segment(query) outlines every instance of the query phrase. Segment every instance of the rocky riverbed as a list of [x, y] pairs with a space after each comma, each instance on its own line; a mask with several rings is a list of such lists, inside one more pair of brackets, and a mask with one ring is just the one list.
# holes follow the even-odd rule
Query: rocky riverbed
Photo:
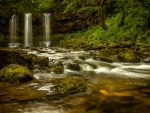
[[[35, 68], [29, 68], [33, 74], [34, 79], [25, 82], [14, 80], [16, 81], [6, 81], [2, 80], [0, 83], [0, 113], [64, 113], [75, 113], [79, 112], [84, 113], [149, 113], [150, 109], [150, 67], [148, 63], [141, 62], [137, 63], [121, 63], [114, 59], [111, 63], [102, 61], [99, 56], [99, 51], [77, 51], [59, 48], [54, 48], [52, 49], [42, 49], [26, 50], [29, 55], [35, 56], [48, 58], [48, 65], [39, 65], [35, 59], [36, 65], [32, 66]], [[62, 70], [54, 71], [56, 67], [61, 67]], [[116, 58], [112, 56], [111, 58]]]

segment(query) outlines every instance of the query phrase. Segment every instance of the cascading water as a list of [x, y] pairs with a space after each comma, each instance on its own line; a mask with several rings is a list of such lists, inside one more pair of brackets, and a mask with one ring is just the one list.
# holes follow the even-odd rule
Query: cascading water
[[24, 37], [24, 46], [27, 47], [32, 47], [33, 43], [32, 42], [32, 15], [30, 13], [26, 13], [25, 16], [25, 23], [24, 32], [25, 30]]
[[10, 33], [10, 40], [9, 47], [18, 47], [19, 45], [19, 43], [17, 43], [17, 15], [12, 15], [12, 16], [9, 23]]
[[44, 48], [45, 47], [49, 47], [50, 45], [50, 30], [51, 32], [50, 25], [51, 27], [50, 22], [50, 18], [51, 14], [49, 13], [44, 13], [43, 16], [44, 20], [43, 18], [44, 30], [45, 41], [43, 43]]

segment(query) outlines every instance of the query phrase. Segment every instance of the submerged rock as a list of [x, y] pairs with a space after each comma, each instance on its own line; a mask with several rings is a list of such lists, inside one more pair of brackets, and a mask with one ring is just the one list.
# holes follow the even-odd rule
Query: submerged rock
[[0, 81], [7, 81], [12, 82], [19, 81], [24, 82], [30, 80], [32, 80], [34, 78], [31, 72], [27, 67], [21, 66], [17, 64], [11, 64], [7, 65], [7, 66], [0, 70]]

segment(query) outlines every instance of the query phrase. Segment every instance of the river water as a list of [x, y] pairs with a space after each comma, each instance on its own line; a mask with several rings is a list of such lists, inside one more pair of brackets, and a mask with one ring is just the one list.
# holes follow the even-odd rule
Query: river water
[[[12, 87], [8, 84], [3, 83], [2, 85], [5, 92], [9, 92], [12, 88], [12, 92], [15, 92], [15, 95], [8, 96], [0, 95], [1, 100], [0, 107], [0, 113], [79, 113], [77, 112], [84, 113], [150, 113], [150, 65], [147, 63], [122, 63], [118, 62], [110, 63], [99, 60], [99, 51], [76, 51], [68, 49], [58, 48], [52, 48], [50, 49], [40, 49], [40, 53], [39, 51], [28, 50], [28, 54], [35, 54], [41, 57], [49, 57], [49, 66], [52, 68], [54, 64], [58, 62], [62, 62], [65, 68], [64, 72], [63, 74], [47, 73], [46, 71], [42, 70], [35, 69], [34, 77], [38, 80], [18, 86], [16, 85]], [[74, 94], [60, 95], [51, 95], [52, 92], [50, 88], [54, 85], [49, 82], [49, 80], [54, 79], [67, 77], [71, 77], [82, 78], [86, 80], [88, 86], [88, 90], [86, 92], [82, 92]], [[30, 98], [25, 96], [30, 95]], [[22, 90], [22, 96], [20, 94]], [[17, 96], [17, 91], [19, 92]]]

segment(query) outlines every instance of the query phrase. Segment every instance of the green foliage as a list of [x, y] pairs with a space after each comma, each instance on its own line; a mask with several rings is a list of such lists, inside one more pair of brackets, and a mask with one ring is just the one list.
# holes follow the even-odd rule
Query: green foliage
[[[133, 4], [134, 8], [134, 10], [131, 6], [133, 5], [131, 3], [130, 4], [126, 4], [125, 9], [126, 13], [124, 23], [124, 25], [120, 26], [121, 19], [122, 17], [122, 13], [121, 11], [113, 15], [105, 21], [108, 27], [107, 31], [103, 29], [100, 24], [95, 26], [91, 26], [87, 31], [83, 31], [75, 33], [68, 34], [68, 36], [66, 33], [65, 39], [67, 40], [63, 41], [65, 42], [61, 41], [61, 45], [63, 42], [64, 44], [69, 43], [67, 44], [76, 47], [75, 45], [78, 45], [79, 48], [81, 43], [82, 45], [83, 43], [89, 46], [92, 46], [99, 47], [103, 45], [112, 45], [112, 44], [127, 40], [131, 40], [135, 37], [137, 38], [136, 42], [140, 44], [140, 43], [145, 42], [145, 43], [150, 40], [150, 33], [146, 31], [148, 30], [148, 26], [147, 28], [147, 22], [144, 16], [141, 16], [142, 12], [147, 14], [148, 13], [147, 10], [143, 9], [141, 5], [140, 3]], [[142, 8], [142, 10], [139, 11], [139, 8]]]
[[50, 9], [54, 7], [54, 0], [41, 0], [43, 1], [39, 0], [36, 0], [36, 4], [38, 5], [37, 9], [38, 11], [42, 11]]
[[94, 0], [63, 0], [62, 4], [65, 4], [66, 6], [65, 11], [64, 9], [64, 13], [72, 11], [77, 11], [75, 10], [80, 11], [91, 11], [91, 12], [99, 10], [99, 6], [97, 6], [97, 2]]

